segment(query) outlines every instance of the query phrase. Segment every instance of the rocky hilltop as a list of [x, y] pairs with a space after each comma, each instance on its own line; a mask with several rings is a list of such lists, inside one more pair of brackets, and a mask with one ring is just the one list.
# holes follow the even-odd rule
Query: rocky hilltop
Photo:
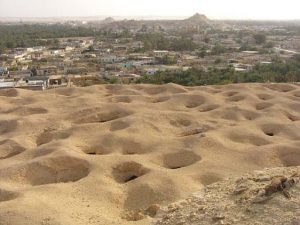
[[115, 22], [115, 19], [111, 17], [108, 17], [106, 18], [101, 22], [107, 24]]
[[203, 14], [195, 13], [197, 14], [195, 14], [191, 17], [185, 20], [187, 21], [194, 22], [194, 23], [207, 22], [209, 19]]

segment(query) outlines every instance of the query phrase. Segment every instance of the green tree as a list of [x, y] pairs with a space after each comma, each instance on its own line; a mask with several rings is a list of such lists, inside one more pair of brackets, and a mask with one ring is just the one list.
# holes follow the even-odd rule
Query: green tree
[[266, 42], [268, 43], [264, 43], [266, 44], [262, 47], [267, 48], [273, 48], [274, 47], [274, 43], [272, 42]]
[[203, 58], [207, 55], [207, 52], [204, 50], [202, 50], [198, 52], [197, 55], [198, 57]]
[[6, 48], [15, 48], [16, 47], [16, 43], [13, 41], [7, 41], [6, 44]]
[[223, 46], [219, 44], [215, 45], [212, 49], [211, 54], [214, 55], [218, 55], [226, 52], [226, 48]]
[[222, 61], [222, 59], [221, 58], [217, 58], [214, 63], [216, 64], [220, 64]]
[[253, 37], [255, 40], [256, 44], [264, 44], [266, 41], [266, 35], [259, 33], [255, 34], [254, 33]]

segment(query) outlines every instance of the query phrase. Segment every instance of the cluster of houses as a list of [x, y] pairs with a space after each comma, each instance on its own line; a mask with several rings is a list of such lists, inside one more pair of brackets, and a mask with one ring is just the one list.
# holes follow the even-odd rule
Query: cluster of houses
[[33, 76], [35, 77], [30, 76], [26, 76], [7, 78], [1, 78], [0, 76], [0, 89], [7, 88], [18, 88], [34, 90], [43, 90], [51, 88], [64, 87], [70, 85], [70, 80], [60, 75], [54, 75], [50, 76]]
[[[224, 68], [231, 66], [237, 71], [243, 72], [252, 70], [253, 66], [260, 63], [264, 64], [268, 64], [272, 63], [272, 57], [277, 54], [281, 57], [290, 57], [295, 54], [299, 54], [300, 47], [299, 44], [300, 37], [292, 37], [276, 36], [268, 38], [277, 46], [265, 53], [258, 51], [241, 51], [241, 42], [255, 45], [255, 41], [252, 36], [246, 36], [239, 40], [237, 35], [240, 31], [241, 27], [225, 25], [219, 31], [214, 33], [210, 28], [201, 31], [201, 27], [189, 25], [188, 33], [191, 29], [200, 31], [190, 35], [190, 37], [195, 44], [199, 46], [205, 46], [205, 54], [201, 56], [198, 49], [191, 51], [169, 51], [165, 49], [161, 49], [146, 51], [144, 47], [145, 43], [134, 38], [134, 35], [130, 37], [103, 39], [100, 40], [93, 37], [64, 38], [58, 39], [56, 45], [51, 47], [41, 46], [37, 46], [29, 48], [20, 48], [10, 49], [0, 55], [0, 88], [23, 88], [35, 90], [41, 90], [60, 87], [70, 86], [74, 84], [81, 84], [83, 80], [108, 79], [114, 77], [126, 81], [130, 81], [135, 80], [145, 75], [154, 76], [161, 71], [184, 71], [193, 67], [201, 67], [204, 71], [212, 67], [219, 68]], [[142, 26], [138, 31], [143, 33], [152, 32], [162, 32], [169, 38], [179, 38], [173, 35], [167, 34], [162, 26], [153, 25], [149, 32], [149, 27]], [[219, 45], [232, 50], [222, 52], [218, 54], [211, 54], [214, 47]], [[249, 26], [242, 29], [249, 29]]]
[[106, 78], [117, 77], [125, 80], [134, 80], [139, 78], [143, 75], [155, 75], [158, 71], [175, 70], [182, 70], [187, 67], [180, 66], [180, 61], [174, 65], [164, 65], [158, 62], [159, 59], [166, 57], [177, 57], [179, 53], [162, 50], [158, 50], [147, 52], [139, 52], [144, 46], [143, 42], [139, 41], [134, 41], [127, 38], [104, 42], [105, 41], [96, 41], [92, 38], [74, 38], [70, 39], [63, 39], [59, 40], [58, 47], [54, 48], [39, 47], [10, 49], [10, 51], [0, 56], [0, 88], [25, 88], [35, 90], [41, 90], [71, 85], [78, 82], [74, 80], [84, 77], [96, 76], [102, 78]]

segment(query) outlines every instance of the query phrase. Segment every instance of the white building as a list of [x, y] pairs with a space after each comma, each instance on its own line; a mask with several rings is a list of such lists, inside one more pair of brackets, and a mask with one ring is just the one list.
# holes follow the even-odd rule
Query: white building
[[158, 50], [160, 51], [156, 50], [154, 51], [153, 52], [155, 57], [159, 58], [167, 56], [169, 53], [169, 51], [163, 50]]
[[125, 60], [127, 58], [123, 57], [119, 57], [115, 55], [106, 55], [101, 57], [101, 62], [106, 63], [112, 63], [121, 62]]

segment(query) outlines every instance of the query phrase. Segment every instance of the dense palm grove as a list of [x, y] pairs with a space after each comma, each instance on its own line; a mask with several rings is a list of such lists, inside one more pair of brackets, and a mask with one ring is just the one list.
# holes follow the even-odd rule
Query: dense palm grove
[[[109, 30], [101, 30], [90, 27], [77, 26], [75, 27], [67, 25], [55, 24], [53, 25], [37, 24], [28, 25], [27, 23], [22, 25], [0, 25], [0, 51], [2, 51], [6, 48], [28, 47], [44, 45], [47, 46], [57, 46], [58, 38], [75, 37], [89, 37], [93, 36], [100, 40], [124, 38], [129, 38], [133, 36], [128, 30], [118, 33], [113, 32]], [[134, 37], [137, 41], [144, 41], [145, 47], [140, 51], [145, 51], [157, 49], [164, 49], [176, 51], [187, 51], [195, 49], [197, 47], [190, 38], [182, 37], [179, 39], [170, 40], [163, 35], [158, 33], [148, 33], [144, 34], [141, 34]]]
[[201, 69], [193, 68], [186, 71], [180, 72], [161, 72], [154, 76], [145, 76], [137, 82], [144, 83], [160, 84], [173, 82], [178, 84], [191, 86], [198, 85], [228, 84], [231, 83], [250, 83], [257, 82], [261, 83], [266, 82], [300, 82], [300, 55], [296, 55], [290, 61], [284, 62], [274, 58], [274, 63], [265, 65], [261, 64], [255, 66], [252, 71], [242, 72], [236, 71], [231, 67], [224, 69], [210, 68], [207, 72]]
[[93, 36], [94, 32], [92, 29], [83, 27], [72, 27], [72, 26], [56, 24], [57, 25], [33, 24], [32, 25], [26, 24], [20, 25], [0, 25], [0, 51], [6, 48], [27, 47], [38, 46], [42, 45], [51, 46], [56, 44], [57, 42], [56, 38], [71, 37], [82, 37]]

